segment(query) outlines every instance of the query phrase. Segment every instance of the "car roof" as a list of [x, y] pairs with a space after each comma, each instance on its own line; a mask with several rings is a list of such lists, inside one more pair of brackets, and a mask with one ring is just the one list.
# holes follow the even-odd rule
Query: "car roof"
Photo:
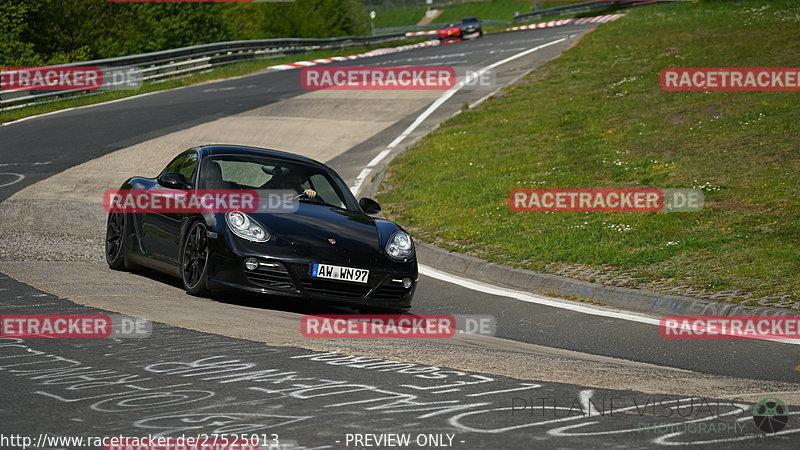
[[440, 28], [446, 28], [457, 27], [458, 25], [458, 23], [445, 23], [447, 24], [443, 24]]
[[466, 17], [461, 19], [462, 22], [467, 21], [478, 21], [480, 20], [476, 17]]
[[242, 155], [263, 156], [295, 162], [300, 162], [328, 168], [324, 164], [310, 158], [292, 153], [269, 149], [256, 147], [225, 144], [211, 144], [209, 145], [202, 145], [194, 148], [200, 153], [201, 158], [212, 155], [221, 155], [225, 154]]

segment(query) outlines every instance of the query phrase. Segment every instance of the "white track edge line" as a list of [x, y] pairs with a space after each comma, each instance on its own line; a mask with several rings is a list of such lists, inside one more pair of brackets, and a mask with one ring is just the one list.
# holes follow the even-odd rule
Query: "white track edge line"
[[[565, 300], [560, 300], [513, 289], [494, 286], [487, 283], [471, 280], [454, 275], [420, 264], [419, 269], [420, 274], [469, 289], [487, 294], [511, 298], [525, 302], [563, 309], [585, 314], [624, 320], [658, 326], [660, 321], [656, 318], [628, 312], [618, 311], [578, 304]], [[756, 339], [760, 341], [768, 341], [796, 345], [800, 345], [800, 339]]]
[[394, 148], [404, 140], [430, 116], [434, 112], [443, 104], [464, 86], [487, 71], [495, 68], [501, 65], [532, 53], [546, 47], [565, 41], [568, 38], [564, 37], [526, 50], [486, 66], [475, 72], [459, 83], [446, 91], [439, 97], [424, 111], [396, 138], [388, 145], [386, 150], [383, 151], [372, 160], [368, 165], [356, 178], [350, 190], [356, 197], [360, 191], [364, 181], [371, 172], [373, 167], [390, 154], [390, 150]]

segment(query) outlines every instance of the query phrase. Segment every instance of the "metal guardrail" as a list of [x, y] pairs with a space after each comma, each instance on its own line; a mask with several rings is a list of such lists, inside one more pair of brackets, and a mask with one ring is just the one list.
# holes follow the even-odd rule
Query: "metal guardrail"
[[[57, 65], [53, 67], [70, 67], [81, 66], [109, 68], [122, 71], [132, 70], [141, 76], [141, 81], [155, 81], [184, 75], [222, 65], [251, 60], [282, 57], [288, 54], [299, 53], [322, 49], [332, 49], [384, 43], [409, 39], [403, 32], [376, 36], [362, 37], [347, 37], [316, 39], [294, 38], [234, 41], [206, 44], [142, 54]], [[97, 94], [99, 91], [0, 91], [0, 110], [16, 108], [33, 104], [44, 103], [64, 99]]]
[[[420, 31], [435, 30], [446, 23], [432, 23], [427, 25], [415, 25], [391, 27], [376, 29], [376, 32], [383, 33], [409, 32]], [[511, 25], [511, 21], [504, 21], [488, 19], [486, 20], [481, 20], [482, 25], [496, 25], [507, 26]]]

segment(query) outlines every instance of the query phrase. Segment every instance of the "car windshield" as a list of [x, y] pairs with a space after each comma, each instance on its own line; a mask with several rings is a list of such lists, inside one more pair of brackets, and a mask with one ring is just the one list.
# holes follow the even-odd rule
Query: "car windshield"
[[441, 26], [441, 29], [444, 29], [456, 27], [459, 25], [455, 23], [450, 23]]
[[465, 24], [471, 24], [478, 23], [479, 21], [477, 18], [473, 17], [469, 18], [466, 18], [462, 19], [462, 23]]
[[322, 204], [355, 211], [359, 210], [358, 206], [344, 182], [336, 175], [330, 171], [313, 165], [299, 162], [253, 155], [213, 155], [203, 159], [201, 166], [198, 185], [198, 189], [211, 189], [240, 190], [247, 189], [273, 191], [274, 193], [291, 194], [286, 199], [302, 194], [307, 189], [315, 190], [316, 195], [313, 199], [299, 198], [310, 203]]

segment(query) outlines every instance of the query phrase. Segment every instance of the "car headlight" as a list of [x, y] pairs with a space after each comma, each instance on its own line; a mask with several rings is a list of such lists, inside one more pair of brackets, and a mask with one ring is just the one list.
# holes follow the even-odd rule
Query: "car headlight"
[[256, 242], [267, 242], [271, 237], [269, 231], [262, 225], [255, 220], [251, 218], [245, 213], [237, 211], [232, 211], [225, 214], [226, 223], [231, 231], [236, 235], [244, 239]]
[[396, 260], [400, 260], [401, 261], [406, 260], [413, 256], [414, 252], [411, 238], [405, 231], [397, 231], [392, 234], [387, 243], [385, 249], [387, 255]]

